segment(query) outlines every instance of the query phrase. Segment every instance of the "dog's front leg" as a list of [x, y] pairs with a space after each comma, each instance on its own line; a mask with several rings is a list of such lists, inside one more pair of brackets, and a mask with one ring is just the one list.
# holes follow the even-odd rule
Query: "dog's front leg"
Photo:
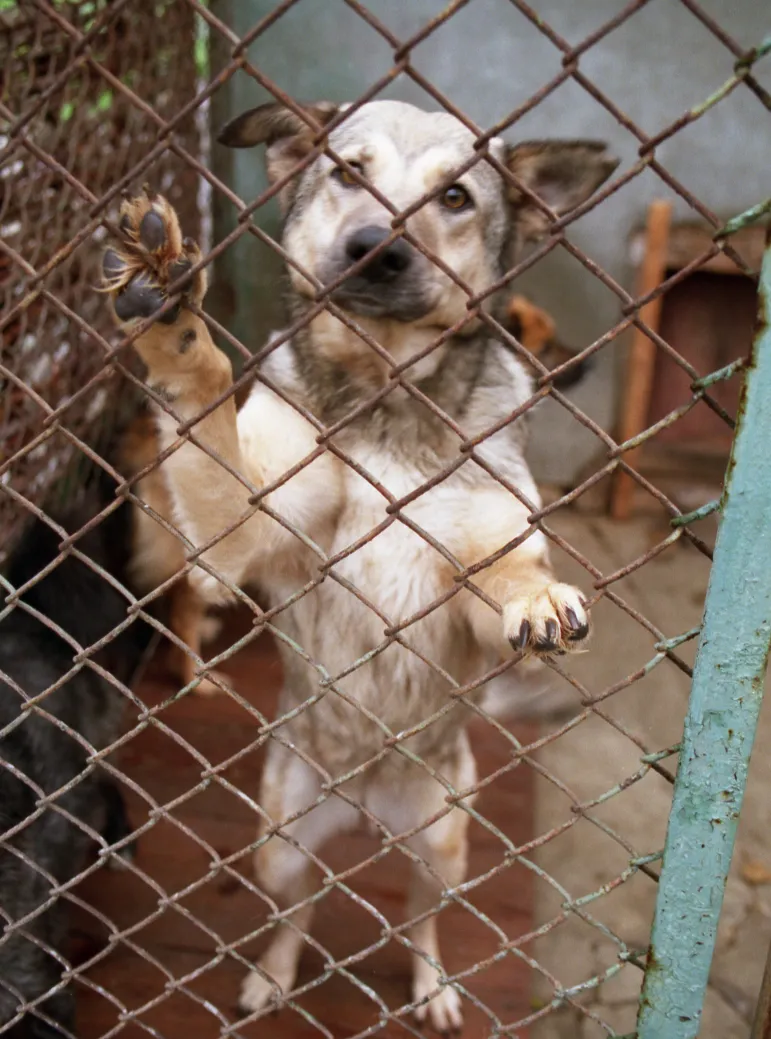
[[[475, 593], [464, 593], [464, 602], [468, 620], [479, 643], [503, 656], [510, 648], [530, 654], [542, 655], [574, 651], [583, 647], [589, 634], [590, 626], [585, 600], [578, 589], [557, 580], [549, 563], [546, 539], [542, 533], [534, 532], [529, 538], [485, 569], [475, 573], [471, 579], [487, 596], [502, 607], [502, 618]], [[484, 544], [484, 523], [477, 528], [473, 563], [494, 556], [508, 540], [513, 539], [522, 525], [522, 515], [516, 514], [505, 535], [500, 534], [500, 516], [488, 540]], [[506, 508], [504, 504], [500, 512], [505, 514]]]
[[[248, 524], [243, 520], [254, 512], [247, 501], [258, 477], [248, 467], [240, 449], [234, 399], [230, 396], [193, 425], [191, 433], [201, 443], [200, 447], [177, 435], [177, 422], [170, 413], [160, 412], [158, 420], [161, 448], [176, 445], [165, 466], [174, 505], [175, 518], [182, 532], [198, 547], [230, 528], [235, 528], [204, 555], [205, 560], [235, 584], [244, 575], [260, 533], [253, 528], [263, 517], [258, 512]], [[165, 198], [145, 195], [122, 204], [120, 224], [124, 237], [121, 247], [107, 249], [103, 262], [105, 286], [112, 296], [116, 318], [127, 329], [157, 312], [166, 300], [169, 286], [180, 279], [201, 257], [196, 244], [182, 237], [176, 214]], [[147, 366], [149, 384], [169, 401], [171, 407], [183, 422], [196, 419], [232, 385], [231, 363], [214, 344], [205, 322], [185, 304], [201, 304], [206, 290], [206, 277], [202, 270], [192, 280], [183, 299], [135, 340], [135, 347]], [[196, 577], [208, 602], [228, 597], [221, 583], [198, 572]], [[244, 483], [227, 469], [242, 475]]]

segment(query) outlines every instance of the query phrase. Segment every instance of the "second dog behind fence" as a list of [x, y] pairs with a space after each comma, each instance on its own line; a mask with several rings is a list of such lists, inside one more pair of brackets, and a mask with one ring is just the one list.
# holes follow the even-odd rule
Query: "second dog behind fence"
[[[134, 489], [136, 497], [150, 508], [148, 512], [139, 506], [132, 506], [130, 534], [130, 560], [128, 570], [133, 590], [139, 595], [146, 595], [181, 573], [185, 563], [185, 552], [181, 541], [158, 521], [156, 515], [172, 526], [174, 521], [172, 501], [163, 467], [157, 466], [138, 480]], [[193, 682], [197, 674], [196, 657], [200, 658], [202, 646], [206, 636], [216, 632], [216, 619], [207, 615], [206, 604], [187, 576], [182, 574], [172, 584], [166, 597], [168, 601], [168, 628], [179, 642], [170, 647], [169, 661], [176, 681], [184, 687]], [[155, 420], [148, 411], [142, 410], [121, 434], [118, 448], [119, 466], [128, 478], [135, 477], [159, 456], [159, 442]], [[196, 693], [205, 695], [217, 693], [228, 680], [216, 672], [208, 671], [194, 687]]]
[[[107, 747], [117, 738], [126, 701], [123, 692], [135, 677], [150, 641], [151, 628], [137, 619], [87, 660], [72, 664], [79, 647], [89, 649], [126, 621], [128, 601], [91, 563], [113, 578], [126, 583], [130, 508], [124, 504], [75, 542], [90, 563], [69, 555], [58, 562], [60, 535], [41, 520], [35, 520], [11, 560], [7, 579], [14, 590], [23, 590], [20, 601], [0, 623], [0, 760], [0, 830], [4, 835], [0, 856], [0, 901], [4, 933], [0, 948], [0, 1030], [18, 1017], [11, 1035], [20, 1039], [45, 1039], [73, 1034], [74, 1002], [72, 987], [61, 983], [63, 957], [68, 955], [68, 904], [61, 894], [47, 907], [53, 888], [71, 879], [86, 865], [89, 854], [119, 843], [114, 854], [129, 855], [125, 840], [130, 832], [121, 793], [108, 772], [98, 765], [88, 768], [88, 755]], [[90, 493], [82, 508], [62, 518], [63, 527], [73, 534], [109, 503], [111, 495]], [[30, 1003], [29, 1011], [16, 1009]]]
[[[539, 498], [524, 458], [525, 430], [506, 418], [530, 397], [531, 381], [517, 354], [466, 308], [469, 292], [481, 294], [499, 278], [523, 244], [547, 234], [550, 217], [534, 195], [559, 216], [585, 201], [617, 165], [599, 142], [489, 143], [496, 167], [474, 154], [474, 137], [456, 118], [393, 102], [371, 102], [337, 123], [344, 110], [328, 103], [307, 107], [308, 120], [329, 124], [328, 143], [344, 165], [323, 153], [292, 178], [294, 167], [316, 147], [315, 130], [291, 110], [272, 103], [246, 113], [227, 127], [220, 140], [232, 147], [266, 146], [270, 181], [282, 181], [283, 247], [290, 259], [290, 314], [305, 325], [267, 358], [261, 371], [283, 394], [258, 380], [238, 416], [232, 396], [194, 425], [199, 446], [178, 440], [178, 424], [195, 418], [231, 386], [231, 366], [194, 310], [206, 293], [205, 272], [195, 274], [184, 298], [135, 339], [151, 384], [170, 404], [157, 415], [161, 448], [176, 446], [165, 465], [176, 523], [195, 546], [210, 544], [192, 581], [210, 604], [231, 600], [235, 587], [254, 580], [265, 590], [279, 630], [285, 682], [278, 711], [289, 718], [272, 732], [259, 800], [262, 842], [255, 856], [258, 884], [281, 910], [294, 907], [242, 988], [242, 1008], [258, 1015], [292, 991], [321, 878], [317, 864], [322, 844], [365, 821], [386, 840], [400, 839], [415, 862], [407, 905], [413, 956], [412, 1010], [442, 1031], [461, 1026], [461, 997], [443, 975], [435, 918], [442, 892], [461, 883], [466, 869], [468, 811], [475, 797], [476, 768], [465, 730], [469, 707], [451, 693], [475, 682], [512, 653], [521, 654], [520, 670], [545, 655], [581, 648], [590, 628], [581, 592], [558, 581], [551, 569], [545, 536], [526, 519]], [[105, 254], [105, 278], [119, 321], [128, 329], [163, 306], [167, 288], [201, 257], [164, 198], [146, 195], [123, 204], [123, 241]], [[391, 232], [391, 216], [368, 184], [402, 211], [428, 196], [406, 221], [404, 235]], [[333, 451], [318, 453], [316, 423], [337, 426]], [[460, 465], [453, 423], [479, 442]], [[318, 283], [334, 285], [329, 310], [311, 311]], [[290, 472], [258, 510], [249, 496]], [[407, 379], [388, 382], [391, 363], [407, 365]], [[482, 564], [470, 581], [458, 582], [455, 559], [463, 569]], [[464, 287], [431, 260], [432, 255], [456, 273]], [[358, 327], [386, 353], [378, 353], [358, 335]], [[500, 301], [487, 298], [483, 310], [494, 314]]]
[[[557, 336], [555, 323], [550, 314], [523, 295], [516, 293], [503, 306], [502, 321], [507, 330], [532, 354], [549, 370], [568, 364], [575, 355], [576, 351], [562, 343]], [[581, 381], [587, 373], [589, 366], [585, 360], [575, 361], [550, 380], [557, 389], [564, 390], [571, 388]]]

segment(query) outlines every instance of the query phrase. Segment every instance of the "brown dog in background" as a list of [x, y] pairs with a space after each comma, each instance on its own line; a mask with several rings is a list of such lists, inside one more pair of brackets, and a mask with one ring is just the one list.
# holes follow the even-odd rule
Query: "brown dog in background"
[[[503, 317], [504, 327], [532, 354], [551, 371], [563, 365], [576, 355], [576, 351], [566, 346], [557, 338], [555, 321], [546, 311], [536, 305], [528, 298], [519, 294], [512, 296], [504, 308]], [[557, 390], [564, 390], [574, 386], [584, 378], [589, 368], [589, 363], [584, 360], [572, 365], [553, 379], [552, 383]]]

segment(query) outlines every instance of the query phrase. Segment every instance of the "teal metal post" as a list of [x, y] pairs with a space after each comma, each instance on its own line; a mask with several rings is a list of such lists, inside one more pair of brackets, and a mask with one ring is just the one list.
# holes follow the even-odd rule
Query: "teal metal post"
[[766, 248], [760, 280], [760, 325], [751, 354], [723, 496], [722, 519], [714, 556], [670, 816], [649, 955], [638, 1017], [638, 1039], [695, 1039], [699, 1032], [702, 1008], [760, 708], [771, 635], [771, 249]]

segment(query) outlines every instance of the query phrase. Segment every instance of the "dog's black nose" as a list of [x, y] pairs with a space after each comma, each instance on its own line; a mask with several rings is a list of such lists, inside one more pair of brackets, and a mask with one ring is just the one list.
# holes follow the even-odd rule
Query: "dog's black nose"
[[[393, 281], [407, 270], [412, 261], [412, 247], [401, 238], [397, 238], [385, 247], [364, 266], [357, 276], [370, 282], [379, 283]], [[370, 252], [387, 239], [391, 230], [375, 226], [366, 226], [353, 233], [346, 243], [346, 253], [352, 264], [361, 260]]]

